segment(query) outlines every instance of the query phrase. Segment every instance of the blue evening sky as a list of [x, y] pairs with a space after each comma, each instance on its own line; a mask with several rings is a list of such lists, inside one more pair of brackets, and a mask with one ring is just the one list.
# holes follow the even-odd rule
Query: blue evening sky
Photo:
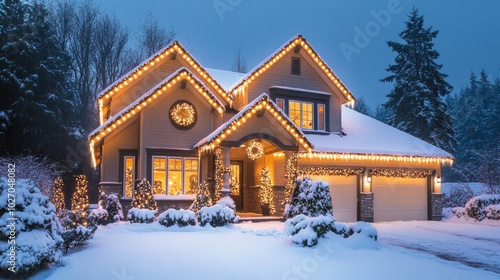
[[351, 0], [322, 1], [278, 0], [189, 0], [185, 1], [135, 0], [99, 0], [100, 5], [109, 13], [115, 15], [134, 33], [148, 11], [166, 28], [173, 28], [179, 32], [177, 39], [186, 47], [203, 66], [229, 70], [239, 47], [247, 61], [247, 68], [251, 69], [296, 34], [302, 34], [318, 52], [356, 97], [364, 97], [372, 110], [379, 103], [385, 102], [392, 85], [378, 81], [387, 75], [385, 70], [389, 64], [393, 63], [394, 55], [387, 46], [386, 41], [399, 39], [398, 35], [404, 28], [404, 21], [414, 5], [424, 17], [426, 27], [432, 26], [440, 31], [434, 45], [441, 55], [438, 62], [443, 64], [443, 72], [449, 75], [447, 81], [458, 91], [467, 84], [471, 71], [478, 73], [483, 68], [491, 79], [500, 78], [500, 21], [498, 16], [500, 1], [468, 1], [462, 0], [442, 1], [390, 0], [365, 1]]

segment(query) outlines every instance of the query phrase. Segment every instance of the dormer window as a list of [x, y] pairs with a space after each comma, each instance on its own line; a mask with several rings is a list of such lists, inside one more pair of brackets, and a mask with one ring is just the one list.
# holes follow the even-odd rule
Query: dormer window
[[295, 101], [289, 100], [289, 117], [296, 125], [302, 129], [309, 130], [313, 130], [313, 103], [307, 102]]
[[301, 73], [301, 62], [300, 58], [296, 57], [292, 57], [291, 64], [291, 74], [298, 75], [302, 74]]

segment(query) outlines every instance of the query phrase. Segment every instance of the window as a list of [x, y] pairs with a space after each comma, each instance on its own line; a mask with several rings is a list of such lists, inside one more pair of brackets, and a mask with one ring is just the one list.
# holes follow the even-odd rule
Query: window
[[125, 197], [131, 197], [133, 196], [135, 177], [135, 157], [131, 156], [125, 156], [124, 159], [124, 169], [123, 176], [124, 176], [123, 180], [124, 192], [123, 190], [124, 196]]
[[318, 104], [317, 107], [317, 111], [318, 125], [317, 130], [325, 130], [325, 104]]
[[291, 64], [291, 74], [298, 75], [302, 74], [301, 73], [301, 69], [300, 65], [301, 63], [300, 58], [296, 57], [292, 57]]
[[195, 194], [198, 186], [198, 159], [194, 158], [174, 157], [166, 157], [152, 156], [153, 166], [153, 177], [155, 194], [166, 194], [170, 195], [191, 194]]
[[283, 111], [284, 111], [284, 99], [282, 99], [278, 98], [277, 100], [276, 98], [276, 103], [279, 108]]
[[311, 130], [313, 129], [313, 105], [312, 103], [296, 101], [289, 101], [289, 117], [299, 128]]

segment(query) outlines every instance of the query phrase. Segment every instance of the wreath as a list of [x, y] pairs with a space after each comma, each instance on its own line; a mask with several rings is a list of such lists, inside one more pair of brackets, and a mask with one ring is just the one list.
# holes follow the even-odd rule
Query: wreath
[[193, 105], [187, 101], [182, 100], [173, 104], [170, 110], [170, 119], [174, 125], [178, 128], [183, 129], [187, 129], [191, 128], [195, 124], [197, 117], [196, 111]]
[[247, 153], [248, 157], [252, 160], [255, 160], [259, 159], [263, 156], [264, 150], [262, 144], [258, 142], [254, 141], [253, 140], [246, 148]]

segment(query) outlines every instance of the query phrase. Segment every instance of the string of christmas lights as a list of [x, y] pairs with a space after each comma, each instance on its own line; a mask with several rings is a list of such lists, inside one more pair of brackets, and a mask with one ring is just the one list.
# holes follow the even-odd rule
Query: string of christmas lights
[[263, 156], [264, 152], [263, 145], [260, 143], [256, 141], [252, 141], [246, 148], [247, 155], [249, 159], [254, 160], [260, 159]]
[[433, 174], [435, 172], [432, 170], [421, 170], [401, 169], [370, 169], [369, 172], [370, 176], [396, 177], [397, 178], [424, 178]]
[[158, 209], [156, 201], [153, 192], [153, 188], [147, 179], [143, 179], [135, 188], [134, 192], [134, 196], [131, 205], [132, 208], [146, 209], [153, 210], [153, 211]]
[[298, 153], [293, 153], [292, 154], [285, 164], [285, 195], [284, 204], [286, 204], [290, 202], [291, 197], [293, 190], [295, 186], [295, 182], [297, 177], [297, 175]]
[[350, 176], [357, 175], [363, 172], [365, 168], [347, 168], [325, 167], [302, 167], [297, 170], [298, 177], [299, 176], [346, 176], [344, 177]]
[[260, 186], [259, 193], [259, 198], [261, 205], [267, 205], [269, 208], [270, 214], [273, 215], [275, 214], [274, 196], [273, 185], [272, 187], [271, 177], [271, 173], [268, 167], [266, 166], [262, 168], [262, 169], [259, 173], [259, 182]]
[[87, 222], [86, 219], [87, 213], [86, 211], [89, 205], [88, 190], [88, 183], [87, 179], [85, 175], [75, 175], [75, 190], [72, 197], [71, 204], [71, 209], [74, 216], [73, 226], [76, 226], [76, 224], [82, 224], [83, 226], [87, 226]]
[[220, 199], [221, 193], [222, 188], [224, 183], [223, 177], [225, 172], [223, 163], [222, 158], [222, 150], [218, 147], [217, 147], [214, 153], [215, 161], [214, 166], [215, 164], [214, 176], [215, 186], [214, 201], [218, 201]]
[[327, 152], [310, 152], [308, 153], [302, 152], [299, 153], [299, 158], [317, 159], [321, 160], [344, 161], [366, 161], [389, 162], [411, 163], [426, 164], [440, 164], [453, 165], [453, 158], [426, 157], [424, 156], [404, 156], [388, 155], [366, 154], [343, 153]]
[[57, 212], [61, 211], [62, 210], [66, 210], [66, 206], [63, 189], [64, 185], [63, 180], [59, 177], [57, 177], [54, 181], [53, 189], [54, 191], [53, 195], [51, 200], [55, 207]]

